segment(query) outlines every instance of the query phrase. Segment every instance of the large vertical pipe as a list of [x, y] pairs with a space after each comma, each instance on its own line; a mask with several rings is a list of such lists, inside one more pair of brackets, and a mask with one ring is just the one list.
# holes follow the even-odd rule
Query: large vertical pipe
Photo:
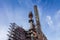
[[39, 17], [38, 10], [36, 5], [34, 5], [34, 10], [36, 22], [37, 27], [38, 25], [39, 30], [41, 30], [41, 27]]
[[39, 17], [37, 6], [35, 4], [34, 9], [35, 16], [36, 24], [36, 28], [38, 39], [39, 40], [43, 40], [42, 35], [41, 27]]

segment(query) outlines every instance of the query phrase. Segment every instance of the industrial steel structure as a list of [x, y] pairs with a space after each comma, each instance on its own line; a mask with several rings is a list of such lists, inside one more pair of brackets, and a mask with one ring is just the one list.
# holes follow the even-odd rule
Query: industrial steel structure
[[29, 12], [29, 19], [30, 29], [27, 31], [26, 31], [22, 28], [14, 23], [11, 23], [9, 30], [11, 30], [7, 32], [9, 32], [8, 37], [9, 35], [9, 39], [7, 40], [47, 40], [47, 38], [44, 34], [41, 29], [41, 26], [39, 18], [38, 10], [36, 5], [34, 5], [34, 12], [35, 16], [36, 24], [34, 24], [33, 15], [33, 13], [31, 12]]

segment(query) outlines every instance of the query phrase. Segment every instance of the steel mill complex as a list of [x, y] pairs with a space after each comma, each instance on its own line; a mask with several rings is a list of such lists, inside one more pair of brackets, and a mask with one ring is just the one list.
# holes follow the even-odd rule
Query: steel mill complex
[[36, 24], [34, 24], [34, 22], [33, 17], [34, 17], [32, 12], [29, 12], [28, 18], [29, 16], [29, 21], [30, 27], [28, 31], [25, 30], [19, 26], [15, 23], [11, 23], [10, 27], [8, 32], [10, 33], [6, 35], [8, 35], [8, 40], [48, 40], [46, 36], [44, 34], [41, 29], [40, 21], [39, 18], [38, 9], [36, 5], [34, 5], [34, 11]]

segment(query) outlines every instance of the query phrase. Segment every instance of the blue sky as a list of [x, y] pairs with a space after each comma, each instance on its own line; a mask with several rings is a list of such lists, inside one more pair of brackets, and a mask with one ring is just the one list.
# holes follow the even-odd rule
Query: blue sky
[[[30, 26], [29, 27], [28, 19], [29, 21], [28, 15], [30, 11], [32, 11], [34, 15], [34, 10], [33, 6], [36, 4], [38, 6], [39, 16], [40, 14], [39, 18], [40, 16], [40, 21], [42, 30], [46, 36], [47, 36], [48, 40], [60, 40], [60, 0], [0, 0], [0, 40], [7, 40], [7, 38], [8, 38], [6, 34], [8, 34], [8, 31], [7, 33], [10, 23], [16, 22], [15, 23], [20, 26], [21, 26], [25, 29], [28, 30]], [[34, 19], [35, 21], [35, 18]], [[36, 23], [35, 22], [35, 24], [36, 24]]]

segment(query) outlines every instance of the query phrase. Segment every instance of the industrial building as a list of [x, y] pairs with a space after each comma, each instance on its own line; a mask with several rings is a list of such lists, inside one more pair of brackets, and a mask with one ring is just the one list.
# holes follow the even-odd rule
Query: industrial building
[[32, 12], [29, 12], [29, 16], [28, 14], [29, 18], [29, 22], [30, 26], [29, 24], [30, 28], [28, 31], [27, 31], [22, 28], [15, 23], [11, 23], [10, 27], [8, 32], [9, 32], [8, 36], [9, 36], [8, 40], [47, 40], [47, 38], [44, 34], [41, 29], [41, 26], [39, 18], [38, 10], [36, 5], [34, 5], [34, 11], [36, 23], [35, 25], [34, 22], [33, 17], [34, 17]]

